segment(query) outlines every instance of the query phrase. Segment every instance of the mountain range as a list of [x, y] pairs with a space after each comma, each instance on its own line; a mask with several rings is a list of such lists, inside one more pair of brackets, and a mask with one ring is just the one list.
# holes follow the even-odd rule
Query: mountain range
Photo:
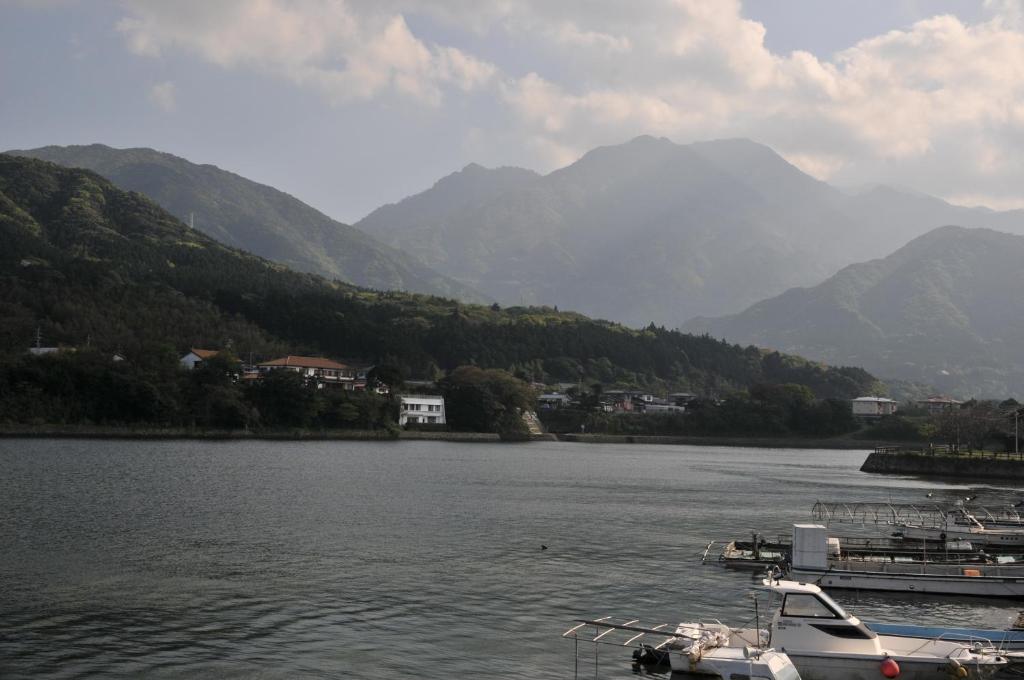
[[382, 243], [354, 227], [336, 221], [286, 193], [213, 166], [196, 164], [176, 156], [146, 148], [116, 149], [100, 144], [81, 146], [50, 146], [7, 153], [93, 170], [124, 189], [141, 192], [187, 224], [225, 244], [235, 246], [295, 269], [374, 289], [413, 291], [481, 302], [488, 298], [430, 269], [416, 259]]
[[[124, 371], [140, 371], [138, 389], [178, 369], [177, 357], [190, 347], [231, 348], [240, 355], [316, 354], [392, 365], [408, 375], [432, 377], [463, 364], [509, 369], [527, 380], [582, 381], [723, 393], [759, 384], [799, 383], [822, 397], [847, 398], [873, 386], [875, 378], [860, 368], [832, 368], [800, 359], [661, 329], [638, 330], [547, 308], [498, 308], [409, 293], [372, 291], [292, 270], [214, 240], [186, 225], [139, 193], [122, 191], [94, 172], [16, 156], [0, 155], [0, 356], [0, 363], [20, 361], [38, 329], [47, 345], [80, 348], [84, 360], [89, 348], [108, 357], [115, 352], [124, 357]], [[19, 371], [18, 382], [44, 392], [51, 387], [30, 367]], [[0, 374], [0, 392], [7, 388]]]
[[372, 212], [354, 226], [414, 256], [432, 268], [506, 304], [544, 302], [637, 326], [653, 322], [673, 327], [694, 316], [730, 314], [791, 287], [817, 284], [846, 265], [888, 254], [917, 236], [944, 224], [986, 227], [1024, 234], [1024, 211], [999, 212], [951, 205], [935, 198], [882, 186], [851, 194], [808, 176], [767, 147], [741, 138], [682, 145], [645, 135], [622, 145], [595, 148], [571, 165], [546, 175], [516, 168], [487, 169], [475, 164], [444, 178], [428, 190]]
[[1024, 297], [1020, 294], [1024, 281], [1024, 237], [990, 230], [945, 226], [917, 238], [885, 258], [852, 265], [820, 284], [809, 288], [796, 288], [758, 303], [737, 314], [718, 318], [696, 318], [685, 324], [684, 330], [794, 353], [835, 364], [857, 364], [888, 378], [921, 382], [953, 395], [995, 397], [1024, 394]]

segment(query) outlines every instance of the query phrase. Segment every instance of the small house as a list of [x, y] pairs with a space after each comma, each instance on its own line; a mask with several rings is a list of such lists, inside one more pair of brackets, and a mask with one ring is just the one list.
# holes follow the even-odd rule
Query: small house
[[963, 402], [944, 395], [933, 395], [926, 399], [917, 401], [918, 405], [927, 410], [930, 415], [937, 415], [954, 409], [960, 406]]
[[857, 397], [852, 400], [852, 413], [855, 417], [868, 418], [875, 418], [895, 414], [897, 407], [897, 402], [891, 399], [874, 396]]
[[443, 396], [414, 394], [412, 395], [400, 395], [399, 425], [404, 426], [409, 423], [416, 424], [431, 424], [442, 425], [446, 424], [444, 402]]
[[185, 368], [189, 370], [193, 369], [199, 364], [215, 356], [219, 353], [217, 350], [212, 350], [195, 348], [191, 348], [187, 354], [180, 358], [179, 363]]

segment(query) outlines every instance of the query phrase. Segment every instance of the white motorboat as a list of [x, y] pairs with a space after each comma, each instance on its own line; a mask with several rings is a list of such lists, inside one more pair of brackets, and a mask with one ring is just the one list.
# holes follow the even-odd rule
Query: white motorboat
[[836, 558], [829, 555], [825, 526], [810, 524], [794, 524], [792, 562], [788, 575], [793, 579], [816, 583], [827, 588], [891, 591], [952, 595], [961, 595], [1024, 599], [1024, 563], [999, 563], [932, 561], [925, 559], [909, 562], [858, 559], [850, 556]]
[[[1007, 659], [994, 648], [954, 640], [913, 638], [878, 634], [855, 617], [846, 612], [816, 585], [784, 580], [765, 580], [766, 587], [781, 598], [770, 628], [769, 645], [787, 654], [805, 680], [874, 680], [880, 676], [906, 678], [912, 680], [946, 680], [950, 678], [987, 678], [1006, 667]], [[755, 631], [734, 631], [737, 639], [756, 638]]]
[[[583, 621], [562, 636], [595, 643], [609, 643], [608, 637], [618, 630], [632, 636], [619, 644], [628, 646], [643, 638], [650, 640], [656, 635], [660, 641], [656, 644], [641, 644], [633, 658], [671, 664], [671, 669], [695, 673], [716, 674], [714, 660], [741, 663], [752, 658], [764, 662], [774, 674], [733, 671], [723, 677], [801, 678], [805, 680], [876, 680], [880, 677], [897, 677], [909, 680], [948, 680], [952, 678], [989, 678], [1009, 665], [1006, 657], [993, 648], [980, 643], [881, 635], [845, 611], [816, 585], [769, 578], [762, 583], [778, 599], [778, 607], [768, 628], [731, 628], [719, 622], [639, 627], [636, 620], [613, 624], [609, 618]], [[592, 625], [596, 634], [591, 638], [579, 637], [579, 630]], [[798, 676], [787, 670], [788, 663], [793, 665]]]

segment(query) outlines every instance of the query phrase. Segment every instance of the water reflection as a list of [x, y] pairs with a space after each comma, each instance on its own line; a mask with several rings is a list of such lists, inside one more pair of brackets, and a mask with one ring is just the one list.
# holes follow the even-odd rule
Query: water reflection
[[[406, 442], [134, 442], [7, 440], [0, 446], [0, 673], [0, 677], [367, 677], [568, 678], [574, 674], [573, 646], [558, 637], [573, 619], [614, 614], [661, 622], [714, 617], [735, 623], [751, 619], [750, 576], [699, 563], [699, 556], [711, 540], [787, 533], [792, 521], [807, 521], [814, 500], [912, 501], [933, 492], [935, 500], [977, 492], [1016, 501], [1018, 492], [862, 474], [860, 452], [559, 444], [516, 446]], [[1013, 603], [940, 601], [864, 594], [837, 595], [839, 602], [864, 619], [906, 619], [1000, 627], [1017, 615]], [[652, 671], [632, 668], [628, 649], [620, 657], [601, 653], [600, 678], [635, 677]]]

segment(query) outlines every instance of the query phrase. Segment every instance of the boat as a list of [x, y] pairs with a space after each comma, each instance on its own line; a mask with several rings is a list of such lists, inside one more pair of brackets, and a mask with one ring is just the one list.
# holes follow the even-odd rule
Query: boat
[[[665, 624], [650, 628], [637, 626], [637, 620], [616, 624], [607, 619], [582, 620], [562, 637], [577, 637], [580, 628], [593, 625], [597, 634], [585, 641], [599, 643], [617, 630], [633, 634], [621, 645], [629, 645], [646, 636], [660, 636], [661, 641], [654, 645], [642, 643], [634, 654], [635, 660], [667, 663], [674, 670], [708, 673], [712, 668], [693, 665], [698, 661], [717, 658], [733, 661], [759, 654], [783, 663], [784, 659], [773, 655], [784, 654], [802, 680], [874, 680], [880, 676], [919, 680], [978, 679], [991, 677], [1008, 666], [1008, 659], [992, 646], [940, 638], [926, 639], [880, 634], [847, 612], [816, 585], [770, 577], [761, 583], [779, 603], [768, 628], [731, 628], [719, 622], [682, 623], [673, 628]], [[746, 673], [751, 679], [760, 675]]]
[[953, 541], [967, 541], [980, 548], [997, 547], [1004, 550], [1024, 550], [1024, 521], [1016, 505], [999, 508], [965, 505], [961, 500], [951, 504], [911, 504], [864, 502], [860, 503], [828, 502], [818, 500], [811, 510], [812, 520], [828, 524], [841, 523], [882, 526], [887, 525], [896, 530], [894, 535], [905, 540], [938, 542]]
[[[730, 644], [730, 629], [719, 622], [707, 624], [681, 624], [671, 628], [666, 624], [650, 627], [638, 626], [638, 619], [617, 623], [606, 617], [595, 620], [580, 620], [561, 637], [580, 642], [628, 647], [638, 640], [644, 639], [633, 652], [632, 658], [638, 665], [661, 667], [696, 675], [709, 675], [728, 679], [739, 678], [755, 678], [767, 680], [803, 680], [795, 666], [785, 653], [773, 649]], [[623, 642], [611, 639], [611, 634], [620, 633], [629, 637]], [[583, 636], [582, 632], [592, 628], [594, 634]], [[577, 644], [577, 676], [580, 661]]]
[[[926, 639], [881, 634], [851, 615], [814, 584], [770, 578], [764, 582], [766, 587], [781, 599], [771, 624], [769, 644], [787, 653], [805, 680], [866, 680], [881, 675], [919, 680], [946, 678], [988, 678], [1008, 666], [1007, 658], [992, 647], [939, 637]], [[896, 673], [889, 675], [883, 665]]]
[[1001, 548], [1024, 548], [1024, 528], [1004, 525], [989, 527], [963, 508], [955, 508], [947, 513], [942, 522], [936, 525], [905, 523], [896, 523], [897, 534], [905, 540], [925, 541], [930, 540], [955, 540], [968, 541], [974, 545]]
[[[746, 541], [734, 540], [724, 543], [717, 561], [724, 566], [734, 568], [752, 568], [761, 571], [768, 567], [777, 565], [781, 566], [789, 561], [790, 544], [783, 540], [769, 541], [757, 533], [752, 533], [752, 540]], [[713, 541], [705, 549], [702, 561], [706, 563]]]
[[794, 524], [793, 529], [792, 563], [788, 571], [789, 578], [815, 583], [827, 588], [888, 591], [1024, 599], [1024, 563], [1012, 562], [952, 561], [942, 557], [929, 559], [924, 553], [921, 560], [890, 560], [867, 559], [851, 556], [830, 557], [825, 526], [815, 524]]
[[[1004, 549], [995, 554], [987, 552], [968, 541], [959, 540], [910, 542], [895, 537], [828, 535], [827, 540], [827, 551], [830, 559], [844, 559], [870, 561], [920, 563], [926, 561], [937, 563], [996, 563], [1007, 564], [1024, 561], [1024, 555], [1020, 550]], [[752, 540], [722, 542], [723, 547], [717, 559], [718, 563], [725, 567], [751, 569], [759, 571], [774, 565], [783, 566], [791, 562], [792, 543], [788, 537], [779, 537], [774, 540], [768, 540], [755, 533]], [[710, 549], [715, 542], [710, 542], [701, 561], [707, 562]]]

